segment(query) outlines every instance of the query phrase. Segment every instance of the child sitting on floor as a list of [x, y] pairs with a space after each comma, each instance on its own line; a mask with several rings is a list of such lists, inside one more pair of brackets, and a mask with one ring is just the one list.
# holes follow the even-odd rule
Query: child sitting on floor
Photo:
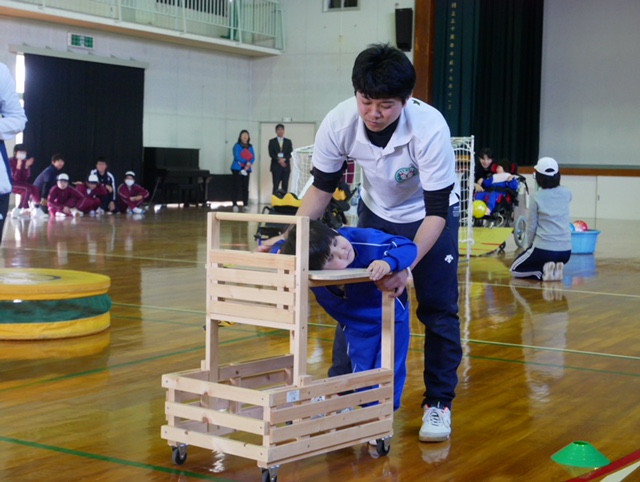
[[118, 187], [118, 203], [119, 211], [128, 214], [145, 214], [145, 209], [141, 207], [145, 199], [149, 196], [149, 192], [143, 187], [135, 182], [136, 179], [134, 171], [126, 171], [124, 183]]
[[510, 269], [514, 277], [523, 278], [532, 278], [545, 281], [562, 281], [564, 266], [570, 259], [572, 246], [570, 226], [570, 203], [573, 196], [569, 190], [560, 185], [560, 173], [558, 164], [553, 158], [545, 157], [539, 160], [534, 168], [534, 177], [539, 188], [530, 205], [526, 225], [526, 241], [529, 247], [515, 259]]
[[[371, 280], [376, 281], [393, 272], [410, 268], [417, 255], [417, 246], [407, 238], [391, 235], [375, 229], [346, 227], [334, 230], [318, 221], [311, 220], [309, 231], [309, 270], [357, 268], [366, 268], [371, 274]], [[348, 351], [354, 373], [381, 367], [381, 339], [382, 293], [372, 281], [338, 286], [317, 287], [312, 289], [318, 303], [340, 324], [348, 342]], [[394, 410], [398, 410], [407, 374], [406, 367], [410, 333], [408, 296], [406, 290], [395, 302]], [[282, 254], [295, 254], [296, 227], [286, 233], [285, 240], [278, 243]]]
[[84, 183], [78, 183], [75, 188], [83, 195], [84, 199], [82, 203], [76, 207], [83, 213], [93, 215], [91, 216], [104, 214], [106, 212], [101, 208], [102, 202], [102, 197], [109, 195], [109, 193], [104, 185], [99, 182], [98, 176], [94, 174], [90, 174]]
[[76, 208], [84, 199], [82, 194], [73, 187], [69, 185], [69, 175], [62, 173], [57, 176], [56, 185], [51, 188], [48, 195], [48, 204], [50, 214], [56, 218], [61, 218], [82, 216], [84, 214]]

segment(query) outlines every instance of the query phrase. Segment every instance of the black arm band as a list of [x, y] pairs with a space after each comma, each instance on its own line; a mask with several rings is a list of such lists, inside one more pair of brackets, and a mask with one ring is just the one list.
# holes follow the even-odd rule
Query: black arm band
[[314, 177], [313, 186], [322, 191], [329, 193], [333, 193], [337, 187], [339, 182], [342, 178], [343, 172], [346, 166], [346, 160], [342, 167], [339, 171], [332, 173], [326, 173], [320, 170], [313, 166], [312, 173]]
[[448, 216], [449, 201], [450, 194], [454, 186], [453, 183], [447, 187], [436, 191], [423, 191], [426, 210], [426, 216], [437, 216], [445, 219], [446, 220]]

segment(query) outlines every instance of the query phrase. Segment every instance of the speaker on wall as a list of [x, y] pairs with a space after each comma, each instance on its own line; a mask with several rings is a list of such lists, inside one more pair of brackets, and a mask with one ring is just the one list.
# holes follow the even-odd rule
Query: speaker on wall
[[396, 46], [403, 51], [411, 51], [412, 47], [413, 27], [413, 8], [396, 8], [395, 13], [396, 39]]

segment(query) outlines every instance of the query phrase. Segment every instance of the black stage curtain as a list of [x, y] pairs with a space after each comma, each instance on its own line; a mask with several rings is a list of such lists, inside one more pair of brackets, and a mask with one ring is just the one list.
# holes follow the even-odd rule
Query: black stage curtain
[[477, 49], [479, 10], [479, 3], [475, 1], [436, 0], [436, 9], [434, 79], [432, 96], [435, 107], [441, 111], [450, 127], [452, 137], [469, 136], [474, 134], [473, 115], [476, 81]]
[[61, 152], [66, 160], [64, 170], [73, 181], [85, 179], [91, 169], [95, 167], [97, 157], [102, 156], [109, 158], [109, 170], [115, 174], [117, 183], [122, 183], [124, 173], [130, 169], [142, 175], [143, 132], [144, 69], [34, 55], [25, 55], [26, 74], [24, 99], [25, 109], [28, 120], [24, 134], [24, 142], [35, 157], [36, 164], [32, 171], [36, 175], [49, 164], [53, 153]]
[[[497, 158], [506, 158], [521, 165], [534, 165], [538, 157], [540, 110], [540, 91], [543, 17], [544, 0], [437, 0], [436, 63], [440, 68], [434, 68], [434, 103], [443, 113], [449, 122], [454, 136], [474, 135], [476, 149], [491, 147]], [[470, 127], [459, 121], [469, 118], [469, 106], [471, 106]], [[453, 58], [456, 68], [451, 70], [449, 63]], [[453, 38], [451, 26], [456, 26]], [[454, 112], [447, 112], [450, 106]]]

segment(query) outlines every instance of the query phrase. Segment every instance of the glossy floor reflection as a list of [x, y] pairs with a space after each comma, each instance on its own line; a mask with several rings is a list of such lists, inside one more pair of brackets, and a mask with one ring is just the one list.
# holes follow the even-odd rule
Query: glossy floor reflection
[[[422, 390], [422, 351], [424, 328], [413, 319], [408, 381], [401, 409], [397, 412], [390, 456], [380, 457], [365, 444], [282, 466], [279, 481], [559, 481], [571, 478], [567, 470], [551, 461], [551, 455], [574, 440], [586, 440], [613, 461], [640, 448], [638, 398], [640, 391], [640, 308], [638, 222], [593, 220], [589, 223], [602, 231], [595, 255], [575, 255], [566, 267], [563, 282], [545, 283], [512, 280], [508, 269], [516, 247], [508, 242], [506, 253], [473, 259], [460, 265], [460, 313], [464, 352], [457, 397], [454, 404], [452, 440], [439, 444], [422, 444], [417, 441]], [[163, 373], [197, 368], [204, 355], [206, 209], [167, 209], [141, 218], [121, 216], [88, 217], [72, 220], [6, 220], [0, 267], [29, 267], [83, 270], [111, 276], [112, 326], [106, 333], [66, 341], [0, 342], [0, 448], [0, 479], [9, 481], [76, 480], [107, 481], [243, 481], [260, 480], [255, 462], [192, 446], [185, 466], [172, 465], [170, 451], [159, 432], [164, 420], [164, 392], [159, 381]], [[222, 330], [221, 359], [232, 360], [285, 351], [289, 341], [284, 333], [235, 324]], [[309, 372], [324, 377], [329, 363], [334, 323], [313, 305], [309, 338]], [[233, 249], [255, 249], [255, 225], [234, 226], [225, 231], [224, 244]]]

